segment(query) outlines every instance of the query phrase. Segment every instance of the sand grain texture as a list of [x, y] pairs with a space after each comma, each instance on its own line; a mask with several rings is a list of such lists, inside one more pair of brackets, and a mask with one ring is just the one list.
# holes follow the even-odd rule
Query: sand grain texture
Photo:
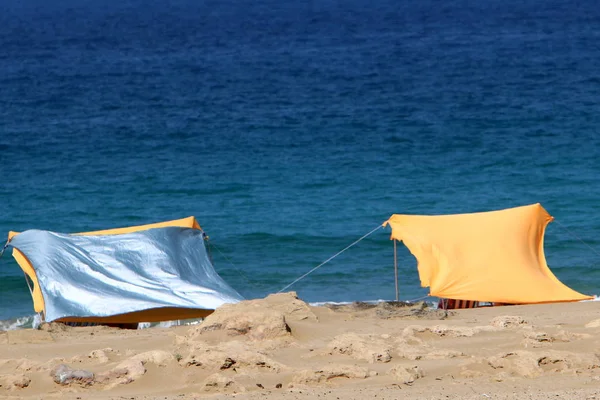
[[600, 303], [592, 302], [487, 308], [443, 312], [428, 309], [422, 304], [410, 306], [394, 303], [373, 306], [363, 304], [329, 307], [310, 307], [291, 292], [222, 307], [199, 325], [130, 331], [104, 327], [66, 328], [56, 324], [45, 325], [43, 330], [25, 330], [0, 333], [0, 398], [15, 399], [203, 399], [361, 399], [368, 398], [389, 399], [545, 399], [549, 398], [600, 399]]

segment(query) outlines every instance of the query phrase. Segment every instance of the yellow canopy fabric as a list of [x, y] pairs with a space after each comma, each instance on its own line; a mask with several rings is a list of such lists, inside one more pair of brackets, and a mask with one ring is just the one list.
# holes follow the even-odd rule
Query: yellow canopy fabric
[[430, 295], [444, 298], [518, 304], [575, 301], [589, 299], [593, 297], [576, 292], [559, 281], [546, 264], [543, 246], [545, 228], [554, 218], [539, 203], [531, 205], [496, 211], [465, 214], [431, 216], [394, 214], [384, 224], [392, 228], [391, 239], [402, 241], [417, 260], [419, 276], [423, 287], [430, 287]]
[[[72, 235], [111, 235], [129, 233], [141, 231], [155, 228], [170, 227], [179, 227], [186, 228], [201, 229], [201, 228], [194, 216], [164, 222], [128, 227], [111, 229], [91, 232], [75, 233]], [[32, 295], [35, 312], [44, 313], [45, 309], [45, 305], [44, 300], [35, 270], [25, 255], [17, 249], [13, 249], [12, 255], [26, 275], [30, 278], [33, 284]], [[20, 232], [9, 231], [8, 238], [10, 240]], [[145, 322], [155, 322], [155, 319], [142, 320]], [[143, 313], [136, 313], [136, 317], [140, 316], [144, 317]], [[119, 322], [123, 322], [121, 320], [126, 318], [121, 317]], [[199, 315], [200, 318], [205, 315]], [[130, 320], [125, 322], [134, 322]], [[153, 313], [150, 317], [154, 317]]]

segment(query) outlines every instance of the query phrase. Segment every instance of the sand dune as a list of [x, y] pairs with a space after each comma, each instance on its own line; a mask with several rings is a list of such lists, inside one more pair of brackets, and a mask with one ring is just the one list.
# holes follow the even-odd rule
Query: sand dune
[[41, 330], [21, 330], [0, 333], [0, 398], [121, 399], [186, 399], [198, 398], [285, 399], [317, 398], [322, 399], [404, 398], [427, 399], [543, 399], [554, 397], [577, 399], [600, 398], [600, 322], [597, 302], [487, 308], [445, 312], [427, 308], [424, 304], [406, 305], [394, 303], [320, 307], [309, 307], [292, 292], [222, 307], [200, 324], [193, 326], [128, 331], [105, 327], [72, 328], [57, 324], [44, 325]]

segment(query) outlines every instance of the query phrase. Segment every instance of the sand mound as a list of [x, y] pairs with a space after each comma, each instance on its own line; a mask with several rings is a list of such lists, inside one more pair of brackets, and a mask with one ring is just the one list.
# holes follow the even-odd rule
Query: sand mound
[[557, 340], [555, 337], [546, 332], [530, 330], [524, 332], [524, 339], [522, 343], [524, 347], [535, 347], [533, 348], [549, 345]]
[[600, 360], [597, 355], [588, 353], [578, 353], [562, 351], [548, 350], [542, 352], [520, 351], [502, 353], [485, 359], [481, 359], [463, 366], [462, 376], [475, 376], [487, 374], [494, 375], [501, 374], [502, 376], [532, 378], [541, 376], [548, 373], [571, 373], [580, 372], [586, 370], [596, 369], [600, 367]]
[[[201, 384], [205, 392], [216, 393], [230, 393], [234, 394], [260, 390], [263, 390], [267, 388], [280, 389], [283, 387], [283, 383], [266, 383], [271, 381], [267, 375], [256, 374], [252, 373], [224, 371], [219, 371], [206, 377]], [[263, 379], [267, 379], [265, 383]]]
[[111, 348], [106, 348], [104, 349], [94, 350], [88, 354], [87, 358], [96, 360], [100, 363], [106, 363], [110, 361], [108, 355], [113, 353], [115, 351]]
[[471, 337], [482, 332], [492, 332], [498, 329], [491, 326], [465, 327], [454, 327], [443, 325], [438, 325], [430, 327], [428, 326], [422, 326], [412, 325], [404, 329], [402, 333], [403, 337], [414, 337], [418, 338], [418, 334], [427, 333], [432, 333], [440, 337]]
[[360, 335], [353, 333], [349, 333], [335, 337], [326, 347], [326, 351], [330, 354], [336, 353], [348, 355], [359, 360], [364, 360], [370, 363], [382, 362], [385, 363], [390, 362], [392, 358], [390, 348], [381, 338], [375, 335]]
[[404, 366], [399, 366], [391, 369], [388, 374], [392, 376], [399, 381], [404, 384], [410, 385], [416, 380], [423, 377], [424, 375], [420, 368], [417, 366], [408, 367]]
[[524, 338], [521, 343], [525, 348], [531, 347], [536, 348], [549, 346], [555, 342], [566, 343], [575, 340], [592, 338], [592, 335], [575, 333], [563, 330], [561, 330], [554, 334], [542, 331], [537, 331], [531, 328], [529, 329], [524, 329], [523, 334]]
[[168, 352], [160, 350], [154, 350], [141, 353], [133, 356], [121, 362], [113, 368], [107, 371], [97, 374], [95, 382], [107, 385], [111, 387], [123, 384], [128, 384], [135, 381], [147, 373], [146, 364], [152, 364], [163, 367], [175, 362], [175, 356]]
[[[145, 364], [153, 364], [159, 366], [165, 366], [171, 363], [175, 360], [175, 356], [165, 351], [159, 350], [154, 350], [141, 353], [124, 360], [114, 367], [106, 371], [95, 374], [89, 371], [81, 369], [73, 369], [65, 364], [59, 364], [50, 370], [50, 375], [55, 383], [65, 386], [77, 385], [82, 387], [86, 387], [99, 384], [106, 385], [108, 389], [121, 384], [128, 384], [142, 377], [146, 372]], [[94, 350], [90, 353], [89, 358], [94, 358], [95, 355], [100, 361], [96, 363], [104, 363], [105, 351]], [[75, 359], [81, 359], [81, 356], [76, 356]]]
[[48, 323], [46, 322], [42, 322], [38, 327], [39, 330], [54, 333], [69, 331], [70, 330], [74, 328], [72, 327], [59, 322], [52, 322]]
[[595, 328], [600, 327], [600, 319], [596, 319], [591, 321], [584, 326], [587, 328]]
[[445, 319], [449, 316], [453, 315], [453, 312], [431, 308], [426, 302], [421, 302], [415, 303], [390, 301], [392, 302], [365, 303], [367, 302], [355, 302], [348, 304], [325, 304], [326, 307], [338, 313], [357, 314], [363, 317], [367, 316], [385, 319], [392, 319], [396, 318], [409, 319]]
[[[59, 329], [55, 332], [35, 330], [15, 334], [3, 345], [0, 363], [0, 397], [29, 398], [155, 398], [206, 397], [225, 398], [233, 395], [255, 399], [270, 399], [304, 397], [329, 399], [344, 398], [449, 398], [509, 398], [549, 398], [541, 395], [530, 397], [522, 389], [534, 386], [544, 393], [566, 387], [595, 388], [600, 378], [600, 357], [594, 353], [600, 342], [592, 327], [586, 328], [595, 317], [599, 303], [558, 304], [513, 308], [491, 307], [457, 312], [445, 321], [427, 320], [414, 315], [403, 318], [396, 318], [412, 308], [389, 304], [353, 310], [306, 306], [292, 292], [221, 308], [200, 325], [134, 331], [92, 327]], [[524, 316], [504, 315], [507, 310]], [[511, 385], [496, 385], [502, 381], [510, 381]]]
[[257, 305], [251, 305], [243, 304], [242, 306], [236, 305], [226, 305], [221, 307], [211, 315], [197, 328], [196, 333], [200, 334], [212, 331], [220, 331], [230, 336], [244, 335], [250, 339], [257, 340], [262, 340], [289, 337], [291, 330], [285, 320], [284, 314], [278, 311], [266, 309], [262, 309]]
[[202, 342], [198, 342], [192, 347], [179, 350], [178, 356], [179, 360], [179, 365], [186, 367], [199, 367], [206, 370], [215, 371], [231, 369], [237, 371], [246, 369], [259, 370], [265, 372], [279, 372], [288, 368], [284, 365], [275, 361], [269, 357], [243, 342], [237, 341], [223, 343], [219, 345], [212, 345]]
[[16, 359], [0, 360], [0, 367], [6, 367], [15, 371], [24, 372], [32, 371], [36, 371], [40, 364], [40, 363], [29, 360], [30, 359], [21, 358], [20, 359]]
[[307, 320], [316, 321], [317, 319], [306, 303], [298, 299], [295, 292], [270, 295], [264, 299], [245, 301], [234, 304], [227, 304], [218, 308], [215, 312], [206, 318], [202, 324], [191, 329], [188, 335], [190, 337], [196, 337], [208, 332], [218, 331], [230, 336], [242, 335], [252, 340], [265, 340], [291, 337], [291, 329], [285, 320]]
[[164, 366], [171, 362], [175, 360], [174, 355], [168, 352], [160, 350], [152, 350], [135, 355], [129, 359], [130, 361], [139, 362], [143, 364], [148, 364], [146, 363], [154, 364], [158, 366]]
[[517, 316], [499, 316], [491, 319], [490, 325], [497, 328], [509, 328], [518, 327], [529, 323], [523, 317]]
[[574, 340], [587, 339], [591, 338], [594, 336], [586, 333], [574, 333], [569, 331], [561, 330], [560, 329], [554, 336], [557, 341], [564, 342], [569, 342]]
[[338, 378], [349, 379], [365, 379], [370, 376], [376, 376], [375, 372], [355, 365], [331, 364], [317, 370], [302, 370], [295, 374], [289, 387], [294, 387], [297, 385], [319, 385], [331, 383]]
[[466, 354], [460, 351], [455, 350], [435, 348], [429, 345], [411, 345], [401, 341], [396, 351], [399, 358], [416, 361], [417, 360], [441, 360], [467, 356]]
[[14, 390], [23, 389], [29, 386], [31, 382], [30, 378], [22, 374], [11, 374], [9, 375], [0, 375], [0, 390], [4, 389], [7, 390]]
[[261, 300], [253, 300], [270, 309], [273, 309], [282, 313], [286, 319], [286, 321], [304, 321], [306, 320], [315, 322], [318, 320], [315, 314], [311, 310], [308, 304], [298, 298], [296, 292], [289, 292], [285, 293], [272, 294]]
[[241, 393], [246, 392], [246, 388], [236, 380], [240, 379], [221, 373], [214, 373], [205, 379], [203, 383], [204, 390], [207, 392], [224, 393], [230, 392], [237, 393]]
[[524, 326], [529, 323], [521, 317], [517, 316], [500, 316], [492, 319], [489, 325], [471, 327], [459, 326], [452, 326], [442, 325], [428, 326], [412, 325], [405, 328], [401, 334], [405, 337], [409, 337], [418, 338], [419, 334], [427, 333], [431, 333], [441, 337], [471, 337], [484, 332], [494, 332], [509, 328], [515, 328]]
[[[395, 339], [396, 353], [400, 358], [411, 360], [437, 360], [448, 359], [465, 356], [463, 352], [454, 350], [439, 348], [427, 343], [419, 337], [418, 333], [422, 333], [431, 332], [429, 328], [423, 327], [410, 326], [405, 329], [401, 335]], [[436, 327], [431, 327], [435, 332], [442, 333], [446, 331], [440, 330]]]

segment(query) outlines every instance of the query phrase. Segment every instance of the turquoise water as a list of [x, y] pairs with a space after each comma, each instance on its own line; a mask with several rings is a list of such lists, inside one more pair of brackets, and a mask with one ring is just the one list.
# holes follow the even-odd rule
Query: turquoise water
[[[0, 233], [35, 228], [72, 232], [140, 224], [195, 215], [210, 237], [215, 268], [225, 280], [248, 299], [276, 292], [382, 223], [393, 213], [445, 213], [483, 211], [539, 202], [558, 220], [549, 226], [545, 242], [547, 262], [559, 278], [579, 292], [600, 294], [598, 198], [600, 194], [600, 9], [594, 1], [567, 2], [538, 0], [469, 2], [365, 0], [306, 2], [275, 1], [195, 2], [190, 0], [158, 1], [53, 1], [0, 2]], [[393, 247], [387, 231], [379, 230], [290, 288], [308, 302], [394, 299]], [[31, 300], [21, 272], [9, 253], [0, 260], [0, 321], [33, 314]], [[408, 300], [428, 294], [420, 288], [414, 260], [403, 247], [400, 252], [400, 297]]]

